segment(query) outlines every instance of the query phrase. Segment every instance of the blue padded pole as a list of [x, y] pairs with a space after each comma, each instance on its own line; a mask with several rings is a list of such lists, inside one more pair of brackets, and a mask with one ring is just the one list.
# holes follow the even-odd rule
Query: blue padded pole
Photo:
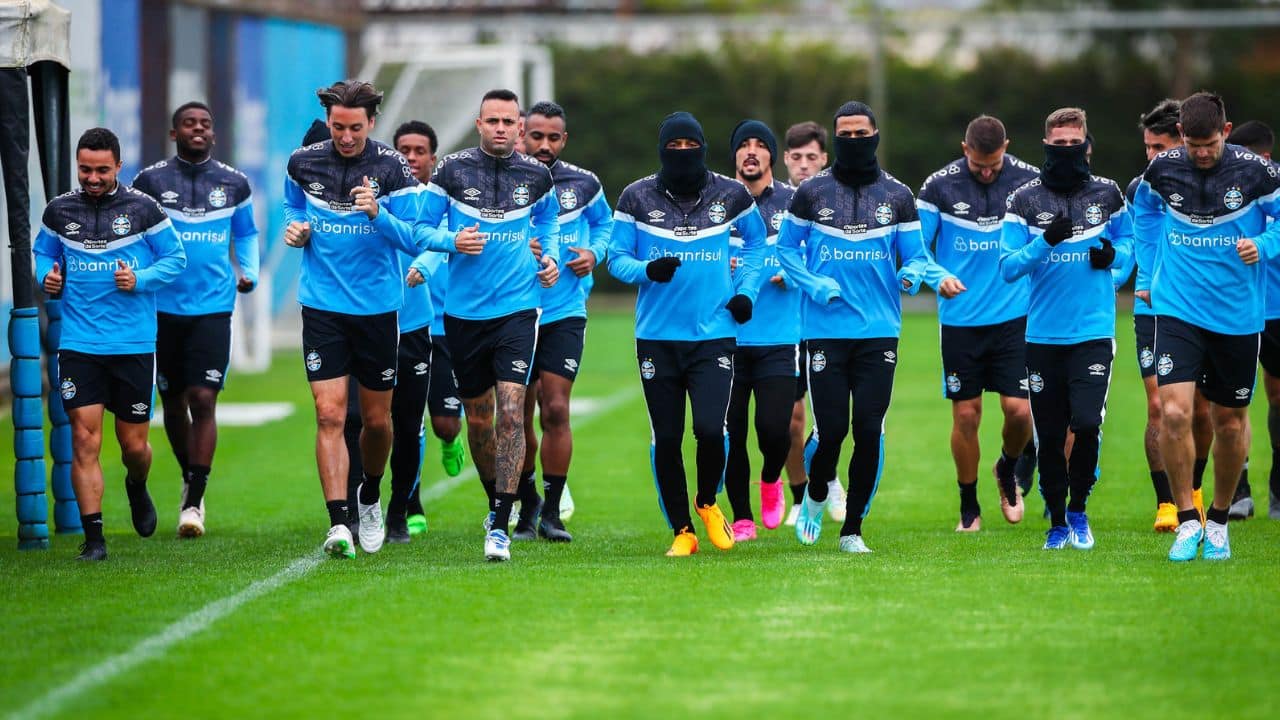
[[45, 479], [39, 321], [37, 307], [12, 309], [9, 327], [9, 344], [12, 355], [10, 375], [14, 401], [13, 407], [15, 467], [14, 476], [18, 522], [19, 549], [45, 549], [49, 546], [48, 509], [45, 493]]

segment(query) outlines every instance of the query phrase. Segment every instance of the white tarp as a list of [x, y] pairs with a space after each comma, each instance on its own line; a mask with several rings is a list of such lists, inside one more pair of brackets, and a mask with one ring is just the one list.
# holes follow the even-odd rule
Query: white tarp
[[70, 67], [70, 13], [49, 0], [0, 0], [0, 67], [26, 67], [38, 61], [54, 61], [66, 67]]

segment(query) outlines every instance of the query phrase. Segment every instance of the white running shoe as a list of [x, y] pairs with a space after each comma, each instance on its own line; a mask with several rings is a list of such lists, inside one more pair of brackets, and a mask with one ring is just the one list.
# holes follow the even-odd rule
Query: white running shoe
[[561, 497], [560, 508], [560, 518], [562, 522], [567, 521], [571, 518], [575, 510], [575, 504], [568, 485], [566, 484], [563, 489]]
[[833, 521], [843, 523], [846, 518], [846, 493], [840, 482], [840, 478], [836, 477], [829, 482], [829, 489], [826, 504], [828, 514]]
[[508, 522], [508, 530], [514, 527], [518, 521], [522, 503], [518, 499], [513, 502], [510, 516]]
[[331, 526], [322, 547], [326, 554], [336, 559], [354, 559], [356, 556], [353, 539], [349, 528], [344, 524]]
[[787, 526], [794, 527], [797, 521], [801, 507], [799, 503], [791, 505], [784, 523]]
[[861, 554], [873, 552], [865, 543], [861, 535], [849, 535], [847, 536], [841, 536], [839, 540], [839, 551], [848, 553]]
[[499, 529], [493, 529], [486, 534], [484, 546], [484, 551], [486, 559], [492, 562], [501, 562], [510, 560], [510, 541], [506, 531]]
[[177, 530], [178, 536], [184, 538], [195, 538], [200, 537], [205, 533], [203, 501], [199, 507], [186, 507], [181, 510]]
[[357, 503], [359, 523], [358, 536], [360, 547], [365, 553], [377, 553], [381, 548], [385, 540], [385, 528], [381, 509], [380, 500], [369, 505], [358, 502], [359, 489], [357, 489]]

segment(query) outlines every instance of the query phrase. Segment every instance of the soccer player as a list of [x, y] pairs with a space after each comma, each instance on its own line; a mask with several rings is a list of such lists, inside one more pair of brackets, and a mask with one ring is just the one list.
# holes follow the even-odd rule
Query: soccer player
[[[1280, 519], [1280, 447], [1280, 263], [1270, 262], [1266, 265], [1265, 278], [1266, 301], [1264, 310], [1265, 326], [1261, 337], [1260, 360], [1263, 370], [1263, 385], [1268, 403], [1268, 418], [1267, 427], [1272, 453], [1272, 468], [1270, 472], [1270, 495], [1269, 514], [1272, 519]], [[1228, 143], [1241, 146], [1271, 162], [1275, 138], [1273, 131], [1263, 122], [1250, 120], [1235, 126], [1227, 139]], [[1248, 463], [1247, 458], [1228, 516], [1234, 520], [1245, 519], [1254, 515], [1254, 504], [1247, 476]]]
[[197, 538], [205, 533], [204, 495], [211, 470], [217, 438], [215, 405], [229, 366], [231, 347], [231, 317], [238, 293], [252, 292], [257, 283], [259, 260], [258, 232], [254, 222], [251, 191], [247, 178], [236, 169], [211, 157], [216, 138], [211, 110], [201, 102], [186, 102], [173, 113], [170, 137], [176, 143], [177, 155], [140, 171], [132, 186], [155, 199], [174, 225], [186, 251], [187, 265], [181, 281], [157, 291], [156, 383], [163, 402], [164, 427], [184, 480], [177, 532], [180, 537]]
[[80, 189], [56, 197], [46, 206], [34, 248], [37, 275], [46, 294], [63, 298], [63, 325], [59, 344], [60, 394], [71, 425], [73, 448], [71, 475], [85, 536], [77, 559], [91, 561], [107, 559], [102, 513], [103, 471], [100, 463], [104, 410], [111, 410], [126, 472], [125, 482], [134, 528], [141, 537], [150, 537], [157, 526], [156, 509], [145, 487], [153, 453], [147, 438], [151, 414], [156, 343], [156, 290], [177, 279], [185, 265], [185, 253], [171, 221], [151, 197], [117, 182], [121, 165], [119, 139], [106, 128], [90, 128], [79, 138], [75, 152]]
[[[1275, 257], [1280, 226], [1266, 221], [1280, 216], [1280, 180], [1269, 162], [1243, 148], [1224, 143], [1231, 129], [1221, 97], [1201, 91], [1182, 101], [1178, 124], [1184, 147], [1165, 151], [1153, 159], [1135, 193], [1134, 212], [1140, 254], [1153, 270], [1149, 283], [1136, 288], [1149, 291], [1156, 317], [1157, 380], [1162, 409], [1161, 448], [1178, 508], [1178, 528], [1168, 557], [1174, 561], [1194, 560], [1202, 544], [1204, 559], [1229, 559], [1228, 512], [1252, 434], [1247, 411], [1253, 393], [1260, 333], [1264, 326], [1264, 270], [1259, 262]], [[1192, 464], [1195, 447], [1190, 433], [1192, 402], [1198, 388], [1210, 402], [1214, 433], [1214, 497], [1203, 524], [1192, 502]]]
[[390, 147], [368, 138], [383, 95], [367, 82], [347, 79], [317, 91], [331, 134], [331, 139], [296, 150], [289, 159], [285, 184], [285, 243], [303, 252], [298, 298], [302, 308], [304, 362], [315, 404], [317, 422], [316, 459], [331, 524], [322, 548], [334, 558], [353, 558], [356, 552], [348, 521], [347, 477], [349, 459], [343, 438], [350, 374], [357, 378], [362, 425], [360, 451], [363, 476], [357, 494], [360, 548], [369, 553], [380, 551], [385, 539], [379, 488], [392, 443], [390, 409], [396, 380], [399, 330], [397, 314], [403, 303], [404, 276], [398, 254], [418, 255], [426, 244], [414, 230], [422, 188], [404, 157]]
[[[1026, 369], [1040, 470], [1040, 484], [1051, 521], [1044, 549], [1062, 549], [1068, 544], [1085, 551], [1096, 543], [1087, 519], [1087, 499], [1097, 479], [1101, 432], [1114, 352], [1115, 298], [1112, 269], [1125, 267], [1132, 252], [1133, 233], [1123, 194], [1112, 180], [1091, 175], [1088, 156], [1087, 117], [1082, 109], [1067, 107], [1052, 111], [1045, 120], [1044, 161], [1040, 177], [1020, 187], [1010, 198], [1002, 229], [999, 271], [1007, 282], [1030, 277], [1029, 310], [1026, 327]], [[1069, 458], [1064, 454], [1069, 430], [1073, 437]]]
[[[559, 276], [559, 240], [558, 209], [551, 172], [536, 160], [515, 151], [524, 128], [517, 96], [508, 90], [491, 90], [483, 96], [476, 123], [481, 145], [446, 156], [438, 166], [427, 189], [419, 223], [431, 233], [446, 220], [451, 231], [437, 234], [445, 241], [432, 247], [453, 253], [449, 263], [449, 289], [445, 299], [445, 328], [467, 420], [469, 446], [481, 481], [491, 501], [483, 552], [489, 561], [510, 560], [508, 525], [525, 451], [523, 409], [534, 357], [541, 289], [555, 284]], [[540, 260], [529, 257], [529, 245], [536, 238], [543, 250]]]
[[999, 275], [1000, 233], [1009, 194], [1037, 176], [1039, 171], [1006, 152], [1009, 144], [1004, 125], [998, 118], [982, 115], [969, 122], [961, 148], [964, 155], [926, 178], [916, 201], [923, 239], [940, 263], [958, 274], [968, 289], [963, 295], [938, 300], [945, 397], [951, 400], [953, 422], [950, 439], [960, 496], [960, 518], [956, 532], [975, 532], [981, 529], [981, 509], [976, 490], [980, 457], [978, 432], [982, 413], [982, 392], [997, 392], [1003, 417], [1001, 454], [993, 469], [1004, 519], [1011, 523], [1021, 522], [1025, 507], [1020, 500], [1020, 483], [1029, 487], [1035, 449], [1027, 391], [1025, 353], [1029, 282], [1025, 277], [1008, 284]]
[[[667, 556], [687, 556], [698, 552], [698, 540], [692, 529], [681, 444], [684, 433], [686, 393], [691, 404], [696, 451], [696, 510], [713, 545], [724, 551], [733, 548], [734, 535], [715, 498], [725, 467], [725, 417], [730, 395], [737, 326], [750, 320], [758, 291], [766, 229], [749, 191], [739, 182], [706, 169], [706, 142], [700, 123], [687, 112], [675, 112], [663, 119], [658, 134], [659, 173], [630, 183], [619, 198], [609, 252], [609, 271], [622, 282], [639, 285], [636, 309], [637, 358], [651, 427], [651, 460], [664, 514], [675, 535]], [[736, 227], [744, 243], [736, 272], [730, 269], [730, 231]]]
[[[749, 493], [750, 465], [747, 447], [749, 403], [753, 394], [756, 405], [754, 419], [757, 440], [762, 456], [760, 500], [762, 524], [768, 529], [778, 528], [785, 516], [786, 502], [780, 477], [791, 447], [790, 425], [796, 403], [800, 325], [800, 294], [788, 281], [777, 259], [776, 237], [794, 188], [774, 179], [772, 167], [777, 154], [777, 138], [764, 122], [746, 119], [736, 126], [731, 136], [730, 153], [738, 180], [748, 188], [766, 225], [767, 240], [757, 298], [753, 308], [752, 319], [738, 327], [733, 380], [727, 419], [729, 446], [725, 472], [725, 486], [734, 516], [732, 527], [735, 542], [753, 540], [758, 536]], [[737, 251], [744, 243], [735, 232], [731, 242]]]
[[[556, 284], [543, 290], [533, 370], [536, 376], [525, 403], [524, 427], [526, 451], [521, 481], [521, 512], [511, 539], [522, 540], [540, 536], [559, 543], [573, 540], [562, 523], [560, 509], [571, 457], [570, 394], [581, 364], [587, 320], [586, 301], [593, 284], [592, 271], [606, 256], [613, 225], [612, 212], [596, 175], [560, 159], [568, 138], [567, 119], [563, 108], [554, 102], [538, 102], [527, 112], [523, 151], [550, 169], [559, 206], [560, 252], [558, 263], [567, 269]], [[535, 403], [540, 409], [542, 436], [541, 456], [545, 504], [538, 496], [533, 478], [539, 442], [532, 422]]]
[[[839, 547], [842, 552], [870, 553], [862, 536], [863, 522], [879, 482], [883, 455], [883, 421], [889, 405], [901, 326], [900, 287], [917, 293], [929, 264], [911, 191], [880, 168], [876, 155], [879, 134], [872, 108], [853, 100], [840, 107], [834, 115], [835, 166], [803, 182], [797, 189], [780, 229], [777, 247], [783, 270], [806, 295], [802, 303], [803, 337], [807, 343], [807, 369], [817, 442], [810, 466], [809, 480], [795, 528], [800, 543], [811, 545], [819, 540], [823, 515], [843, 440], [852, 428], [854, 449], [848, 470], [849, 487]], [[940, 270], [930, 276], [938, 282], [937, 289], [949, 297], [965, 290], [960, 280]]]
[[[807, 392], [807, 375], [801, 371], [798, 379], [797, 398], [794, 404], [790, 426], [790, 448], [785, 466], [792, 498], [792, 503], [785, 522], [787, 526], [795, 526], [806, 485], [808, 464], [816, 447], [816, 442], [811, 433], [806, 437], [807, 425], [804, 397]], [[827, 147], [828, 135], [825, 128], [812, 120], [789, 126], [784, 138], [787, 149], [783, 156], [791, 185], [795, 186], [824, 169], [828, 161]], [[845, 518], [845, 492], [837, 475], [829, 484], [828, 513], [835, 522], [843, 522]], [[800, 358], [805, 355], [805, 347], [802, 340], [799, 347]]]

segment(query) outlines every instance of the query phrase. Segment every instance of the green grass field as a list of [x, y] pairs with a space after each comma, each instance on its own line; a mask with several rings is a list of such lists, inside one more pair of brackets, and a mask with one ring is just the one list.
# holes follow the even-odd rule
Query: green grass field
[[[209, 535], [193, 543], [174, 538], [179, 488], [177, 470], [157, 421], [152, 492], [163, 514], [157, 536], [143, 540], [132, 534], [117, 452], [107, 452], [105, 515], [111, 559], [93, 566], [72, 562], [80, 537], [58, 536], [49, 551], [17, 552], [13, 510], [0, 516], [0, 711], [19, 717], [129, 718], [330, 717], [650, 718], [655, 717], [1148, 717], [1206, 713], [1214, 717], [1275, 717], [1280, 645], [1280, 523], [1260, 517], [1232, 526], [1233, 560], [1174, 565], [1164, 559], [1171, 537], [1151, 532], [1154, 504], [1141, 447], [1145, 408], [1125, 313], [1105, 430], [1101, 481], [1089, 506], [1098, 544], [1094, 551], [1045, 553], [1038, 495], [1021, 526], [1005, 525], [989, 474], [980, 483], [986, 529], [974, 536], [956, 535], [957, 497], [948, 445], [950, 409], [941, 396], [936, 321], [930, 314], [907, 317], [888, 425], [884, 477], [865, 531], [873, 556], [840, 555], [832, 523], [818, 547], [801, 547], [787, 527], [721, 554], [704, 541], [702, 553], [679, 561], [662, 556], [671, 538], [658, 510], [648, 464], [648, 428], [634, 365], [630, 316], [620, 312], [594, 314], [576, 397], [603, 401], [576, 422], [576, 449], [570, 481], [577, 504], [573, 545], [517, 544], [509, 564], [489, 565], [482, 560], [483, 493], [475, 480], [446, 484], [435, 442], [428, 447], [423, 480], [431, 529], [427, 537], [346, 563], [319, 559], [327, 518], [314, 468], [312, 413], [300, 358], [286, 353], [265, 376], [233, 375], [224, 402], [288, 401], [297, 407], [289, 419], [254, 428], [223, 428], [208, 497]], [[1255, 498], [1266, 509], [1265, 407], [1256, 403]], [[998, 412], [990, 400], [983, 428], [985, 469], [997, 452]], [[0, 462], [11, 468], [11, 420], [5, 419]], [[12, 509], [12, 484], [5, 482], [0, 497]]]

